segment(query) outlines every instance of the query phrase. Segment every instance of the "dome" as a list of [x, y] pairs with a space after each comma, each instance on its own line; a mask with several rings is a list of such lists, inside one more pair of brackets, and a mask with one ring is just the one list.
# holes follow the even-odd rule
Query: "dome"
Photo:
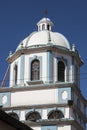
[[65, 36], [60, 33], [56, 32], [52, 32], [51, 29], [53, 25], [53, 24], [49, 18], [44, 18], [37, 23], [38, 27], [38, 31], [36, 32], [31, 33], [31, 34], [22, 41], [17, 48], [16, 51], [20, 49], [22, 48], [20, 47], [27, 48], [28, 48], [36, 46], [45, 46], [49, 44], [54, 45], [65, 48], [66, 49], [70, 49], [70, 45], [68, 41]]

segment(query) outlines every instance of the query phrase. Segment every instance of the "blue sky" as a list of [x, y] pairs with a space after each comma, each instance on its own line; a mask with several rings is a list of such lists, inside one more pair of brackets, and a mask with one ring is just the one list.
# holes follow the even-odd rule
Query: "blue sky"
[[84, 62], [83, 68], [82, 66], [81, 69], [81, 78], [80, 76], [81, 82], [81, 90], [86, 99], [87, 99], [87, 0], [0, 0], [0, 45], [0, 82], [1, 82], [6, 71], [8, 64], [6, 60], [9, 54], [9, 50], [10, 51], [14, 52], [19, 43], [27, 36], [32, 32], [36, 30], [37, 30], [37, 28], [36, 23], [41, 19], [44, 17], [43, 11], [46, 9], [48, 10], [48, 14], [47, 17], [48, 17], [52, 20], [54, 24], [53, 31], [55, 31], [64, 34], [65, 36], [69, 41], [71, 45], [74, 43], [82, 58]]

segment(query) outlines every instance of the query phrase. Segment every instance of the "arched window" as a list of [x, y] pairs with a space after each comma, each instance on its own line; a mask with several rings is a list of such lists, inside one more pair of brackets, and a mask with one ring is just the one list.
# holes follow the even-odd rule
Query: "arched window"
[[35, 111], [31, 111], [33, 112], [29, 112], [26, 116], [26, 120], [35, 121], [41, 119], [41, 117], [39, 113]]
[[47, 30], [51, 29], [49, 27], [51, 26], [47, 25]]
[[17, 114], [13, 112], [7, 114], [14, 118], [18, 120], [19, 120], [19, 118]]
[[63, 62], [61, 61], [59, 61], [58, 64], [58, 81], [64, 82], [65, 80], [65, 66]]
[[31, 80], [39, 80], [40, 76], [40, 64], [39, 60], [35, 59], [37, 60], [32, 61], [31, 66]]
[[59, 119], [64, 117], [63, 113], [59, 110], [53, 110], [49, 112], [48, 115], [48, 119]]
[[45, 24], [42, 25], [42, 30], [45, 30]]
[[14, 84], [17, 84], [17, 79], [18, 67], [16, 64], [14, 67]]

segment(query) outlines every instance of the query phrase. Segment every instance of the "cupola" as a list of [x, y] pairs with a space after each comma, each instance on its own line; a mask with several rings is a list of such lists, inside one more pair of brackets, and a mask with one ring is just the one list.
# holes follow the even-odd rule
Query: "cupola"
[[52, 21], [48, 18], [43, 18], [37, 23], [38, 29], [38, 31], [41, 31], [46, 30], [51, 31], [53, 25]]
[[33, 32], [27, 37], [22, 41], [21, 42], [18, 46], [16, 50], [17, 51], [24, 48], [31, 48], [37, 46], [41, 47], [42, 46], [47, 46], [50, 42], [52, 46], [53, 45], [63, 48], [62, 49], [66, 48], [64, 49], [69, 49], [69, 50], [71, 49], [70, 44], [66, 37], [62, 34], [57, 32], [53, 32], [52, 29], [53, 25], [54, 25], [52, 21], [48, 18], [45, 17], [43, 18], [37, 23], [38, 29], [38, 31], [35, 31]]

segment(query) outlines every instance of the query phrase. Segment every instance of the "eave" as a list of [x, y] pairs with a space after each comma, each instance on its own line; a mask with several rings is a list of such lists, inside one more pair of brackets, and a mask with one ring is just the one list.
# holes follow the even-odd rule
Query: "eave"
[[4, 111], [0, 110], [0, 120], [3, 121], [14, 128], [16, 128], [18, 130], [22, 130], [26, 129], [27, 130], [34, 130], [32, 129], [28, 126], [21, 122], [12, 117], [6, 113]]

